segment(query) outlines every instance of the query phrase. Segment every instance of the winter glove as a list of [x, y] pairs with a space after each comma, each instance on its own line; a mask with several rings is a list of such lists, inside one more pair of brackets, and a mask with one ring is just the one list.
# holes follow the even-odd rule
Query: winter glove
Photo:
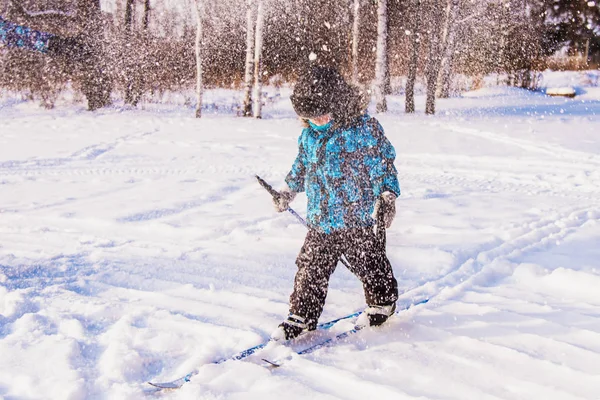
[[277, 212], [283, 212], [287, 210], [290, 204], [295, 198], [297, 193], [293, 191], [287, 186], [279, 191], [279, 197], [273, 197], [273, 204]]
[[391, 226], [396, 214], [395, 205], [396, 195], [391, 192], [387, 191], [382, 193], [379, 199], [376, 201], [374, 211], [374, 218], [379, 222], [379, 213], [382, 212], [383, 214], [382, 218], [386, 228], [388, 230]]

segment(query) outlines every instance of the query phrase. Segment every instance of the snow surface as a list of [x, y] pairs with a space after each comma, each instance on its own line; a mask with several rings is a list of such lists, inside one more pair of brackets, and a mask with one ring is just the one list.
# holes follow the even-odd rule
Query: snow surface
[[[292, 357], [278, 370], [261, 367], [260, 354], [247, 361], [203, 365], [264, 341], [285, 316], [295, 270], [294, 261], [306, 231], [290, 214], [275, 214], [265, 191], [255, 182], [254, 173], [279, 187], [293, 160], [300, 128], [285, 92], [264, 107], [264, 120], [239, 119], [230, 108], [217, 106], [234, 102], [231, 91], [208, 91], [204, 118], [195, 120], [191, 108], [146, 104], [143, 110], [109, 109], [91, 113], [72, 105], [48, 111], [24, 101], [4, 99], [0, 109], [0, 399], [422, 399], [530, 399], [563, 400], [600, 400], [600, 92], [569, 100], [508, 88], [487, 88], [438, 103], [438, 117], [404, 116], [402, 97], [389, 98], [391, 112], [379, 118], [398, 153], [397, 166], [403, 193], [398, 201], [396, 222], [388, 232], [388, 250], [404, 300], [426, 294], [432, 300], [396, 317], [382, 328], [368, 329], [331, 348], [300, 357], [280, 348], [271, 357]], [[342, 266], [333, 275], [322, 321], [363, 308], [362, 285]], [[155, 393], [145, 382], [175, 379], [198, 367], [200, 374], [178, 391]], [[300, 195], [292, 206], [304, 215], [305, 197]]]

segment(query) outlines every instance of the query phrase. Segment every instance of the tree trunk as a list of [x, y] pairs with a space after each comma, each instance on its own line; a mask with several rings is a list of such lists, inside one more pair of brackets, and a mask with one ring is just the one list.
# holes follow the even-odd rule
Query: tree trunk
[[255, 40], [254, 75], [255, 82], [254, 83], [254, 118], [262, 118], [262, 56], [263, 36], [264, 14], [263, 0], [258, 0], [257, 14]]
[[376, 55], [375, 78], [374, 92], [376, 103], [376, 112], [382, 113], [387, 111], [386, 92], [385, 88], [387, 71], [387, 4], [387, 0], [378, 0], [378, 18], [377, 41]]
[[509, 20], [510, 16], [506, 6], [502, 5], [501, 9], [498, 16], [499, 20], [499, 28], [498, 32], [499, 40], [496, 63], [497, 77], [497, 83], [500, 84], [500, 74], [503, 72], [507, 72], [510, 76], [510, 73], [505, 55], [507, 42], [507, 33], [509, 29]]
[[135, 0], [127, 0], [126, 2], [125, 9], [124, 26], [127, 39], [129, 39], [129, 35], [131, 34], [133, 21], [134, 1]]
[[[384, 91], [384, 95], [392, 95], [391, 80], [390, 62], [389, 51], [390, 47], [389, 43], [390, 21], [389, 15], [386, 19], [386, 49], [385, 66]], [[387, 0], [388, 2], [388, 7], [391, 0]]]
[[448, 49], [447, 47], [446, 56], [442, 60], [438, 77], [438, 84], [436, 95], [439, 98], [448, 98], [450, 95], [450, 88], [452, 79], [452, 70], [454, 58], [454, 54], [456, 47], [455, 36], [455, 32], [452, 32], [449, 38]]
[[150, 46], [148, 34], [150, 19], [150, 15], [151, 9], [150, 0], [144, 0], [144, 4], [141, 36], [139, 39], [141, 43], [140, 49], [140, 53], [138, 57], [138, 62], [134, 73], [133, 92], [132, 105], [136, 106], [142, 97], [147, 80], [148, 66], [147, 60], [148, 58]]
[[454, 50], [455, 25], [459, 10], [460, 0], [448, 0], [446, 15], [441, 41], [441, 58], [439, 71], [437, 81], [436, 97], [441, 98], [439, 97], [447, 98], [449, 94], [451, 67]]
[[203, 90], [203, 83], [202, 76], [203, 72], [202, 65], [202, 52], [203, 26], [202, 22], [203, 14], [203, 0], [196, 0], [197, 27], [195, 44], [196, 62], [196, 77], [197, 81], [196, 86], [196, 104], [195, 117], [200, 119], [201, 115]]
[[432, 26], [430, 40], [429, 57], [426, 70], [427, 89], [426, 106], [425, 113], [431, 115], [435, 114], [436, 89], [440, 63], [440, 37], [441, 7], [438, 0], [432, 4]]
[[420, 25], [420, 20], [421, 4], [420, 0], [413, 0], [413, 10], [412, 20], [413, 22], [411, 31], [412, 39], [412, 53], [409, 65], [409, 69], [405, 92], [406, 93], [405, 104], [405, 113], [415, 113], [414, 90], [418, 66], [418, 60], [420, 41], [419, 35]]
[[91, 111], [104, 107], [110, 104], [110, 97], [112, 89], [112, 84], [106, 72], [104, 56], [102, 49], [102, 42], [104, 38], [103, 26], [101, 18], [101, 13], [100, 0], [79, 0], [77, 4], [77, 16], [78, 24], [82, 32], [86, 32], [82, 39], [87, 50], [86, 61], [81, 66], [81, 88], [88, 101], [88, 109]]
[[254, 60], [254, 22], [256, 11], [256, 0], [248, 0], [247, 18], [246, 25], [246, 56], [244, 82], [245, 92], [242, 112], [244, 116], [252, 116], [252, 99]]
[[360, 11], [361, 5], [360, 0], [354, 0], [353, 11], [353, 16], [352, 43], [352, 80], [354, 84], [359, 84], [358, 58], [360, 27]]
[[[142, 95], [144, 78], [142, 69], [144, 64], [145, 52], [147, 43], [141, 44], [140, 34], [134, 34], [135, 0], [127, 0], [125, 7], [124, 29], [125, 33], [125, 43], [138, 51], [128, 53], [125, 70], [125, 103], [136, 107]], [[144, 36], [146, 35], [149, 21], [150, 0], [144, 0], [144, 6], [143, 23], [142, 27]]]
[[144, 10], [142, 28], [145, 34], [147, 33], [149, 25], [149, 15], [151, 10], [150, 1], [151, 0], [145, 0], [144, 3]]
[[[125, 65], [125, 96], [124, 100], [125, 104], [134, 105], [137, 103], [134, 99], [134, 84], [137, 65], [134, 59], [137, 55], [137, 52], [131, 53], [131, 52], [126, 56]], [[124, 26], [125, 38], [124, 36], [125, 45], [134, 46], [132, 39], [134, 7], [134, 0], [127, 0], [125, 6]]]

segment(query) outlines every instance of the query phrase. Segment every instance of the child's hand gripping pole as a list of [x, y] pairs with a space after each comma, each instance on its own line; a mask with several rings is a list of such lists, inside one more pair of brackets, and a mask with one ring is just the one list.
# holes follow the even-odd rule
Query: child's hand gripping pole
[[[276, 191], [273, 187], [264, 180], [257, 175], [256, 176], [256, 177], [260, 185], [271, 194], [272, 197], [277, 200], [281, 197], [280, 193]], [[298, 219], [300, 223], [307, 227], [308, 226], [305, 220], [290, 207], [288, 207], [287, 210], [289, 212]]]

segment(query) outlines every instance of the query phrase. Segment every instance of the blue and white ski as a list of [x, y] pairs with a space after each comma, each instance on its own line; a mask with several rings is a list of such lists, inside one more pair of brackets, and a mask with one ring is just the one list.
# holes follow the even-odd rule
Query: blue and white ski
[[[259, 351], [266, 347], [269, 344], [275, 341], [269, 339], [259, 344], [244, 350], [232, 356], [214, 361], [209, 364], [220, 364], [227, 361], [234, 360], [242, 360]], [[152, 386], [159, 389], [177, 389], [184, 385], [185, 383], [190, 381], [193, 376], [199, 373], [199, 370], [194, 370], [184, 376], [172, 381], [164, 382], [147, 382]], [[358, 311], [351, 314], [326, 322], [322, 323], [317, 326], [317, 329], [322, 330], [326, 330], [330, 328], [340, 321], [354, 318], [359, 316], [363, 311]]]
[[[365, 326], [357, 326], [347, 331], [340, 333], [333, 337], [312, 345], [295, 353], [299, 355], [309, 354], [324, 347], [330, 346], [339, 341], [362, 330]], [[276, 341], [269, 339], [264, 342], [250, 348], [244, 350], [230, 357], [217, 360], [208, 364], [220, 364], [232, 360], [242, 360], [263, 349], [269, 344]], [[156, 383], [154, 382], [147, 382], [151, 385], [159, 390], [164, 389], [178, 389], [191, 380], [191, 378], [199, 373], [198, 368], [182, 377], [172, 381]], [[361, 315], [363, 311], [358, 311], [353, 313], [318, 325], [316, 329], [323, 330], [327, 330], [334, 326], [339, 321], [355, 318]], [[426, 303], [430, 300], [427, 298], [413, 301], [398, 308], [396, 313], [406, 310], [414, 306]], [[273, 367], [279, 367], [284, 361], [273, 361], [262, 359]]]

